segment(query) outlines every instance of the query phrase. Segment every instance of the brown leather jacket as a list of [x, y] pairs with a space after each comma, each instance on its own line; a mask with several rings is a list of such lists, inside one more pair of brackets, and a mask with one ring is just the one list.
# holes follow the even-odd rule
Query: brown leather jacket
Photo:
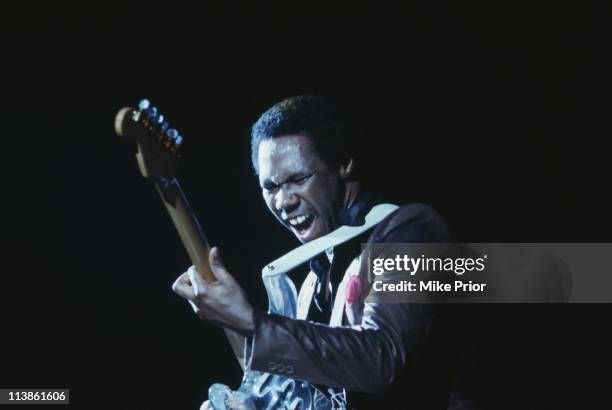
[[[356, 408], [401, 409], [473, 409], [478, 408], [478, 382], [473, 335], [468, 331], [459, 305], [447, 305], [404, 303], [345, 303], [345, 289], [350, 269], [344, 267], [345, 275], [337, 290], [332, 316], [329, 325], [306, 320], [316, 277], [311, 273], [302, 286], [298, 300], [297, 320], [262, 312], [256, 312], [256, 328], [251, 340], [247, 364], [251, 369], [278, 374], [315, 384], [349, 390], [349, 405]], [[436, 211], [423, 204], [411, 204], [400, 207], [369, 232], [368, 243], [401, 243], [447, 242], [449, 238], [447, 227]], [[358, 252], [352, 260], [353, 269], [360, 256]]]

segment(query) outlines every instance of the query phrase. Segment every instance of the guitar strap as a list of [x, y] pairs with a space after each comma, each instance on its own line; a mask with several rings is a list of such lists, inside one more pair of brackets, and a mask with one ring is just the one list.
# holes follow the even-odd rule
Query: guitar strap
[[361, 234], [379, 223], [399, 207], [396, 205], [384, 203], [373, 207], [365, 217], [365, 224], [358, 226], [342, 226], [328, 234], [300, 246], [265, 266], [262, 271], [262, 278], [268, 295], [269, 305], [269, 312], [295, 318], [297, 310], [297, 291], [295, 285], [286, 273], [328, 249], [339, 245]]
[[293, 250], [265, 266], [262, 271], [263, 276], [272, 276], [287, 272], [312, 258], [325, 250], [339, 245], [361, 234], [377, 224], [399, 207], [397, 205], [384, 203], [374, 206], [365, 217], [365, 223], [360, 226], [342, 226], [338, 228], [330, 233], [305, 244]]

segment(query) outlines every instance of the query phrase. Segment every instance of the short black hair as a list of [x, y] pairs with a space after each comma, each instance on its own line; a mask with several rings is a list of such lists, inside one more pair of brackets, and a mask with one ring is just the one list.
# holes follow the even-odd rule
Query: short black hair
[[356, 159], [358, 142], [360, 138], [360, 132], [351, 113], [332, 98], [318, 95], [301, 95], [286, 99], [276, 104], [262, 114], [252, 127], [251, 136], [251, 153], [253, 166], [256, 174], [259, 174], [258, 163], [258, 152], [260, 143], [264, 140], [291, 135], [303, 135], [313, 140], [315, 149], [322, 159], [329, 164], [334, 165], [346, 164], [351, 157]]

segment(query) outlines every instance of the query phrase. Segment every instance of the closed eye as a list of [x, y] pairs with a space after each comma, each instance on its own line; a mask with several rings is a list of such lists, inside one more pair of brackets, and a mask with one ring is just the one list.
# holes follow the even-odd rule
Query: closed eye
[[308, 180], [308, 179], [314, 175], [314, 171], [313, 173], [298, 178], [293, 180], [293, 183], [298, 184], [302, 184]]
[[309, 174], [302, 176], [293, 176], [288, 178], [285, 182], [279, 183], [275, 183], [270, 180], [266, 180], [261, 187], [267, 192], [272, 193], [277, 190], [282, 186], [286, 184], [301, 185], [303, 184], [317, 172], [315, 170]]

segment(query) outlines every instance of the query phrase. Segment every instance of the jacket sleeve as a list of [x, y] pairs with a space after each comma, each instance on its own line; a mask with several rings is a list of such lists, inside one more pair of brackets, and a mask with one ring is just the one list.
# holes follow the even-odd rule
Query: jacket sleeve
[[[246, 366], [254, 370], [272, 373], [331, 387], [339, 387], [366, 393], [379, 394], [389, 387], [401, 371], [410, 371], [410, 364], [416, 360], [425, 342], [436, 311], [436, 304], [392, 303], [365, 303], [362, 321], [359, 325], [337, 327], [260, 312], [256, 312], [256, 326], [248, 347]], [[442, 242], [448, 240], [448, 233], [442, 220], [434, 210], [423, 205], [410, 205], [401, 208], [378, 225], [370, 239], [375, 242]]]

